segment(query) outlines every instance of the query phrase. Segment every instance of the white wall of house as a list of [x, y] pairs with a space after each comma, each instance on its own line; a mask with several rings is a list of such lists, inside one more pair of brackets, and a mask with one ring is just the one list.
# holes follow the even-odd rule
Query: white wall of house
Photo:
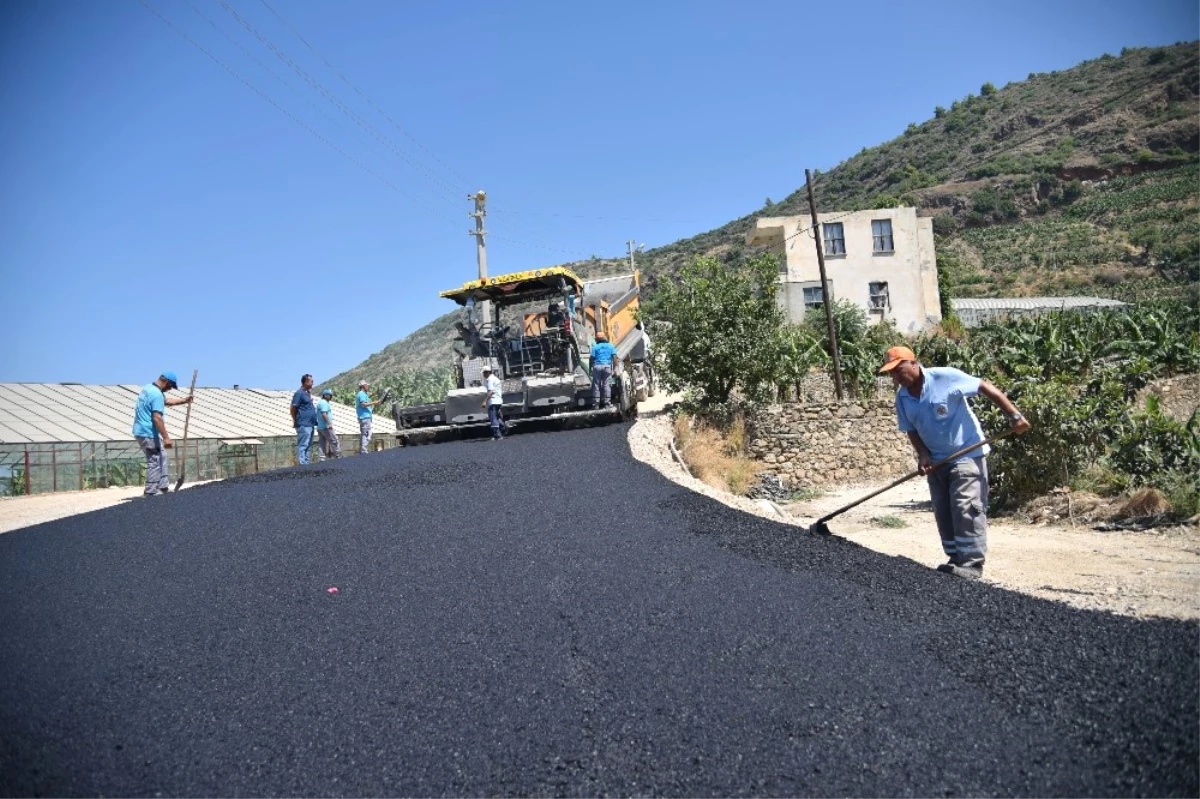
[[[871, 210], [851, 213], [833, 212], [819, 215], [828, 281], [833, 300], [849, 300], [864, 308], [872, 324], [891, 319], [900, 331], [914, 333], [941, 321], [932, 220], [917, 216], [915, 207]], [[785, 256], [786, 271], [781, 271], [780, 303], [791, 322], [801, 322], [805, 308], [819, 308], [820, 273], [811, 231], [804, 230], [812, 224], [809, 216], [761, 217], [747, 236], [748, 245], [768, 246]], [[842, 238], [833, 242], [839, 226]], [[890, 230], [890, 248], [885, 234]]]

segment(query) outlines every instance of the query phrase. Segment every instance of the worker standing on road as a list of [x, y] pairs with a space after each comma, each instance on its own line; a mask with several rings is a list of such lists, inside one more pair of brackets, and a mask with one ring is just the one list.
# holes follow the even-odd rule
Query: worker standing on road
[[482, 371], [484, 378], [484, 385], [487, 392], [482, 405], [488, 409], [489, 422], [492, 432], [492, 440], [499, 440], [507, 433], [507, 426], [503, 418], [502, 408], [503, 404], [503, 392], [502, 381], [494, 375], [490, 366], [485, 366]]
[[590, 361], [592, 384], [592, 408], [606, 408], [611, 402], [611, 381], [616, 353], [615, 347], [608, 342], [606, 334], [599, 331], [596, 335], [596, 342], [592, 347], [590, 353]]
[[360, 449], [361, 453], [367, 453], [369, 449], [372, 431], [373, 412], [372, 408], [375, 403], [369, 396], [369, 383], [364, 380], [359, 382], [359, 390], [356, 396], [356, 409], [360, 430]]
[[1014, 432], [1021, 435], [1032, 427], [1004, 393], [988, 381], [967, 374], [953, 367], [923, 367], [909, 347], [897, 346], [887, 351], [880, 373], [890, 373], [896, 386], [895, 405], [899, 429], [907, 435], [918, 457], [918, 473], [926, 475], [943, 550], [950, 561], [937, 567], [939, 571], [970, 579], [981, 577], [987, 551], [987, 529], [988, 481], [986, 457], [990, 447], [980, 447], [965, 454], [955, 461], [932, 469], [933, 464], [960, 449], [985, 440], [980, 423], [966, 400], [982, 393], [1006, 414]]
[[168, 434], [164, 419], [165, 407], [191, 403], [194, 397], [166, 399], [165, 392], [177, 388], [177, 375], [172, 371], [165, 371], [154, 381], [143, 388], [135, 404], [135, 413], [132, 433], [146, 457], [146, 482], [144, 496], [153, 496], [169, 492], [169, 461], [164, 450], [173, 448], [173, 443]]
[[340, 457], [340, 445], [332, 421], [332, 406], [330, 400], [333, 393], [331, 389], [327, 388], [322, 391], [320, 400], [316, 402], [317, 420], [317, 428], [320, 445], [318, 449], [318, 459], [323, 461], [326, 457], [332, 459]]
[[310, 454], [312, 446], [314, 430], [317, 424], [317, 413], [310, 393], [313, 382], [312, 374], [304, 374], [302, 378], [301, 387], [294, 393], [290, 408], [294, 428], [297, 432], [297, 460], [300, 465], [306, 465], [310, 463]]

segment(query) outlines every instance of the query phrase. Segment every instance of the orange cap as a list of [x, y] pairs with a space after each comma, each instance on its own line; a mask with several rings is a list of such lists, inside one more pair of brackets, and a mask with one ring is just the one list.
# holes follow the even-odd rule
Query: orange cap
[[901, 361], [917, 361], [916, 356], [910, 348], [903, 346], [896, 346], [887, 350], [883, 366], [878, 371], [882, 373], [891, 372]]

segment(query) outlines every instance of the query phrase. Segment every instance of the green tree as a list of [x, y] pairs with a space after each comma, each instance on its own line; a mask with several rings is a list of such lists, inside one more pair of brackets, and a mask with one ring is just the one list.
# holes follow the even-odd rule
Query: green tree
[[[861, 307], [848, 300], [838, 300], [832, 306], [834, 326], [837, 338], [843, 383], [853, 396], [864, 396], [873, 393], [877, 370], [883, 355], [889, 347], [901, 342], [902, 338], [893, 325], [889, 324], [868, 325], [866, 313]], [[832, 366], [827, 322], [823, 310], [806, 314], [805, 326], [809, 328], [809, 337], [819, 342], [827, 357], [821, 360]]]
[[702, 404], [713, 405], [727, 402], [735, 388], [755, 397], [776, 384], [780, 371], [783, 316], [776, 303], [779, 268], [777, 256], [765, 254], [732, 265], [709, 256], [697, 257], [682, 268], [677, 280], [662, 282], [647, 309], [648, 317], [668, 322], [656, 338], [655, 351], [662, 360], [659, 374], [666, 388], [693, 392]]

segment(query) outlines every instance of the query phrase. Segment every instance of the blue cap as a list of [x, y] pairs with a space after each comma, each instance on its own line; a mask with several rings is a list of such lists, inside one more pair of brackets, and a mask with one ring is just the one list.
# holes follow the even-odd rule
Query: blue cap
[[323, 396], [332, 396], [333, 393], [331, 389], [327, 388], [321, 392], [322, 397]]
[[177, 377], [175, 372], [171, 371], [165, 371], [161, 373], [161, 377], [168, 381], [172, 384], [172, 387], [178, 387], [178, 382]]

